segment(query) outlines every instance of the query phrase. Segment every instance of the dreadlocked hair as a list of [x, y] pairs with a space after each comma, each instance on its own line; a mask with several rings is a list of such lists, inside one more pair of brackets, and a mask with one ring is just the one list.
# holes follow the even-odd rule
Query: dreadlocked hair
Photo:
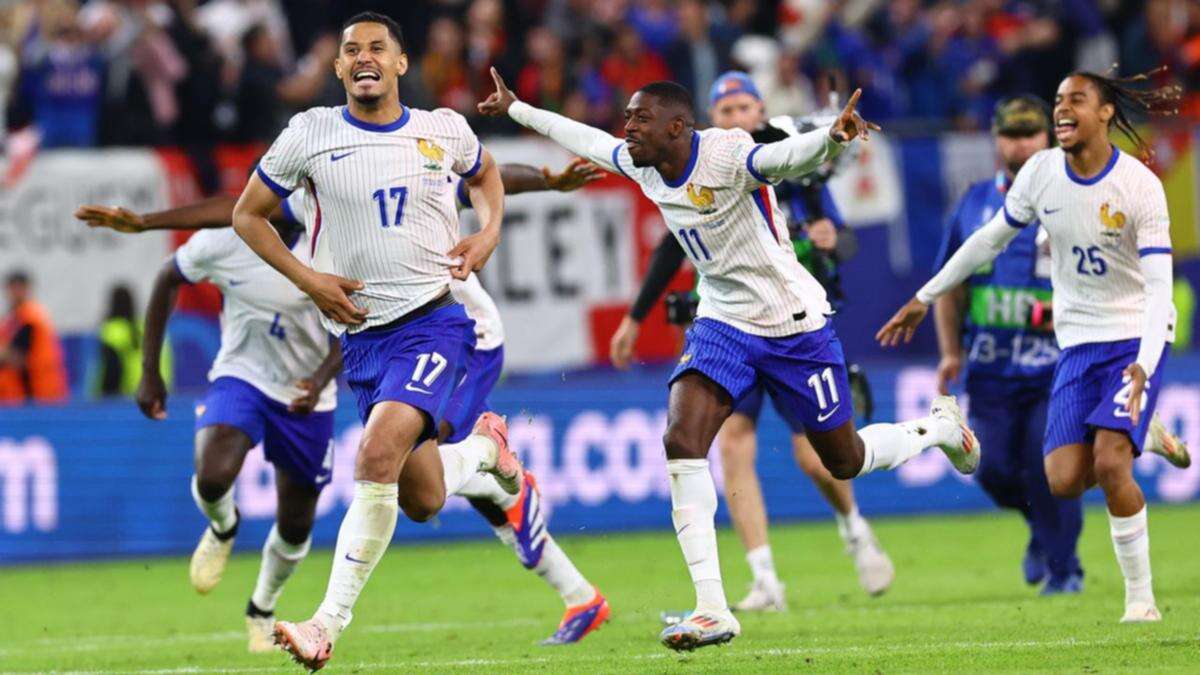
[[1125, 77], [1114, 76], [1118, 65], [1114, 63], [1106, 76], [1081, 70], [1071, 74], [1086, 78], [1095, 85], [1099, 93], [1102, 104], [1113, 104], [1115, 113], [1109, 122], [1109, 128], [1116, 127], [1135, 145], [1144, 160], [1149, 160], [1154, 152], [1137, 131], [1130, 118], [1130, 114], [1163, 115], [1173, 115], [1178, 113], [1178, 105], [1182, 95], [1182, 88], [1176, 84], [1149, 89], [1135, 88], [1134, 84], [1148, 81], [1152, 77], [1168, 69], [1164, 66], [1142, 73]]

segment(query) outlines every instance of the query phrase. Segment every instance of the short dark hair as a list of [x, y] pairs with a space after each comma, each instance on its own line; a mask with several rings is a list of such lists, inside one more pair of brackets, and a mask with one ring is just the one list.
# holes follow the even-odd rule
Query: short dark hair
[[690, 120], [695, 120], [695, 114], [693, 97], [690, 91], [685, 87], [677, 83], [669, 81], [656, 81], [639, 88], [638, 92], [656, 97], [663, 106], [677, 106], [683, 108], [687, 113]]
[[398, 22], [386, 15], [380, 13], [369, 11], [365, 11], [354, 15], [345, 21], [342, 25], [342, 33], [347, 28], [355, 24], [364, 22], [377, 23], [384, 25], [393, 39], [397, 42], [402, 52], [406, 50], [401, 28]]
[[30, 279], [28, 273], [23, 270], [14, 270], [9, 273], [6, 278], [6, 285], [10, 285], [19, 284], [28, 286], [30, 283]]

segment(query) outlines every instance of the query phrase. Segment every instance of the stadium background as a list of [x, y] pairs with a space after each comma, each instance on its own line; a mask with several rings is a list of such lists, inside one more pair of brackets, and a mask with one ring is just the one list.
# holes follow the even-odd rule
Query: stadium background
[[[907, 417], [926, 407], [936, 360], [932, 328], [924, 328], [912, 348], [885, 355], [870, 340], [876, 329], [928, 276], [947, 210], [971, 181], [990, 177], [995, 168], [986, 127], [992, 105], [1004, 95], [1030, 91], [1049, 98], [1060, 76], [1076, 66], [1137, 72], [1165, 63], [1187, 92], [1180, 116], [1145, 127], [1169, 196], [1182, 330], [1159, 409], [1191, 446], [1200, 448], [1200, 357], [1193, 355], [1195, 289], [1200, 282], [1199, 128], [1200, 7], [1190, 2], [849, 1], [697, 2], [570, 0], [478, 0], [396, 3], [247, 0], [188, 1], [13, 1], [0, 6], [0, 80], [7, 131], [0, 205], [0, 271], [26, 269], [65, 342], [72, 393], [68, 404], [0, 409], [0, 562], [186, 552], [202, 525], [185, 488], [191, 469], [192, 404], [218, 343], [216, 290], [199, 286], [184, 293], [170, 329], [175, 368], [170, 420], [156, 424], [143, 419], [129, 400], [98, 400], [92, 395], [98, 355], [96, 334], [114, 284], [130, 284], [142, 306], [157, 268], [182, 237], [157, 232], [133, 236], [88, 230], [70, 216], [78, 203], [115, 203], [146, 211], [240, 189], [255, 159], [295, 109], [341, 102], [341, 86], [327, 74], [337, 22], [358, 9], [382, 9], [402, 21], [414, 68], [402, 81], [402, 100], [417, 107], [449, 106], [467, 115], [498, 160], [559, 168], [570, 158], [556, 146], [518, 134], [513, 125], [473, 116], [473, 105], [489, 91], [488, 66], [499, 66], [522, 99], [613, 129], [627, 93], [651, 79], [677, 79], [694, 88], [701, 106], [711, 76], [736, 63], [756, 76], [771, 114], [811, 114], [827, 96], [831, 76], [838, 89], [864, 86], [863, 114], [886, 128], [830, 185], [841, 212], [860, 239], [860, 254], [842, 268], [848, 305], [835, 321], [850, 356], [865, 365], [875, 391], [877, 418]], [[660, 437], [665, 417], [665, 374], [681, 338], [657, 310], [647, 319], [637, 351], [645, 366], [627, 375], [607, 368], [607, 344], [662, 232], [658, 214], [632, 184], [610, 177], [575, 195], [533, 194], [508, 199], [504, 242], [482, 276], [504, 314], [508, 365], [493, 402], [512, 419], [512, 439], [542, 481], [559, 533], [665, 527], [670, 519]], [[894, 473], [869, 476], [857, 489], [866, 515], [990, 508], [981, 492], [953, 473], [941, 454], [930, 454]], [[768, 509], [777, 518], [823, 517], [828, 509], [793, 465], [783, 425], [769, 412], [759, 435]], [[331, 543], [349, 494], [357, 425], [350, 404], [339, 410], [337, 469], [314, 536], [319, 546]], [[248, 526], [238, 545], [255, 549], [271, 518], [270, 474], [253, 458], [238, 483], [238, 502]], [[1152, 499], [1187, 502], [1200, 494], [1200, 464], [1180, 473], [1147, 456], [1136, 471]], [[457, 501], [433, 525], [402, 524], [397, 539], [481, 536], [489, 531]], [[711, 74], [693, 67], [696, 45], [710, 47], [718, 65]]]

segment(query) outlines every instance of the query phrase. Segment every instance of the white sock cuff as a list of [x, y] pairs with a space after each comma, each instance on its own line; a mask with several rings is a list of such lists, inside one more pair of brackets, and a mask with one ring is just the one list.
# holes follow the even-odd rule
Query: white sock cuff
[[303, 559], [307, 555], [310, 550], [312, 540], [311, 535], [302, 542], [298, 544], [289, 543], [280, 536], [276, 525], [273, 525], [269, 533], [265, 543], [265, 548], [270, 550], [283, 559], [293, 562], [297, 562]]
[[1147, 531], [1147, 510], [1144, 505], [1140, 511], [1131, 516], [1121, 517], [1109, 513], [1110, 531], [1112, 537], [1116, 540], [1122, 542], [1132, 541], [1136, 539]]
[[773, 559], [771, 549], [769, 544], [764, 544], [747, 551], [746, 556], [747, 562], [753, 567], [758, 563], [771, 563]]
[[706, 459], [669, 459], [667, 462], [668, 473], [672, 475], [679, 475], [696, 473], [709, 470], [709, 461]]
[[380, 483], [361, 480], [355, 482], [354, 494], [353, 498], [356, 500], [362, 500], [368, 502], [381, 502], [390, 501], [398, 504], [398, 483]]

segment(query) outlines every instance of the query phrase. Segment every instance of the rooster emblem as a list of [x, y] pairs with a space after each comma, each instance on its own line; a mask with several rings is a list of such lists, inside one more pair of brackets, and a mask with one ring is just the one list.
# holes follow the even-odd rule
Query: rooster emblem
[[698, 187], [689, 182], [686, 189], [689, 200], [696, 206], [700, 214], [710, 214], [716, 211], [715, 202], [715, 196], [711, 188], [707, 187]]
[[444, 150], [436, 144], [424, 139], [418, 139], [417, 146], [420, 153], [430, 161], [423, 167], [429, 170], [441, 171], [442, 167], [441, 163], [444, 157]]
[[1124, 213], [1120, 211], [1110, 212], [1110, 204], [1106, 202], [1100, 207], [1100, 219], [1103, 227], [1102, 234], [1111, 237], [1120, 237], [1126, 222], [1126, 217]]

